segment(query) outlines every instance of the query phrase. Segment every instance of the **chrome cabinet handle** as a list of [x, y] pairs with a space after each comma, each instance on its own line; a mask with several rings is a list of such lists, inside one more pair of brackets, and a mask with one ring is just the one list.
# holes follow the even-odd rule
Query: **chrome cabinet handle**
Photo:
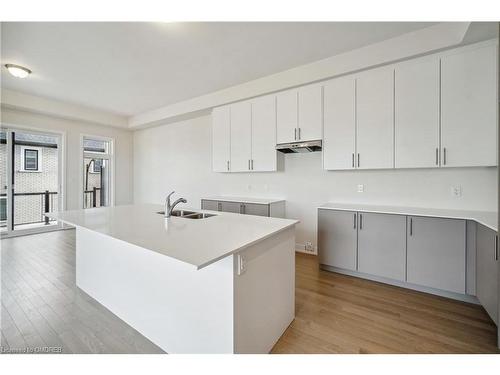
[[360, 167], [360, 153], [358, 153], [357, 156], [357, 167]]
[[254, 161], [255, 160], [251, 159], [251, 170], [254, 170]]
[[355, 155], [356, 154], [352, 153], [352, 168], [356, 167], [355, 166]]
[[435, 164], [438, 165], [439, 163], [439, 155], [438, 157], [439, 153], [438, 149], [436, 146], [435, 160]]
[[297, 128], [295, 128], [294, 131], [294, 139], [297, 140]]
[[300, 141], [301, 137], [301, 129], [299, 126], [298, 131], [298, 138]]
[[498, 236], [499, 235], [495, 236], [495, 247], [494, 251], [495, 249], [494, 255], [495, 253], [495, 261], [498, 261], [499, 259], [499, 253], [498, 240]]
[[356, 217], [356, 213], [354, 213], [353, 216], [353, 229], [356, 229], [356, 220], [357, 222]]
[[446, 148], [443, 148], [443, 164], [446, 165]]
[[230, 170], [229, 159], [227, 162], [227, 171], [229, 171]]
[[250, 170], [250, 159], [248, 159], [248, 170]]
[[410, 219], [410, 236], [414, 235], [413, 234], [413, 221], [411, 217]]
[[364, 229], [363, 228], [363, 217], [361, 213], [359, 215], [360, 220], [359, 227], [360, 230]]

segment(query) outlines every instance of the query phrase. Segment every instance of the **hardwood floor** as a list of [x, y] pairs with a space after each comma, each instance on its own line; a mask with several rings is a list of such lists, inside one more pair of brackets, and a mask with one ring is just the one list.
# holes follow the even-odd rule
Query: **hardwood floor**
[[[496, 347], [496, 327], [481, 307], [369, 281], [319, 270], [316, 257], [297, 253], [296, 296], [296, 318], [273, 349], [273, 353], [499, 353]], [[69, 230], [1, 240], [1, 261], [2, 291], [1, 298], [1, 348], [60, 347], [63, 353], [163, 353], [160, 349], [75, 286], [75, 235], [73, 230]]]
[[272, 353], [500, 353], [496, 346], [496, 327], [482, 307], [362, 279], [324, 271], [318, 269], [317, 257], [304, 254], [296, 254], [296, 318], [275, 346]]

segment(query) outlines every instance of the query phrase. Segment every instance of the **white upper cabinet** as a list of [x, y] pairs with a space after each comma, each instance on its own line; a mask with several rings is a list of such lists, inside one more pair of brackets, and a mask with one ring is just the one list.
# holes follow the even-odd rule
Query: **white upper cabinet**
[[297, 140], [301, 141], [322, 140], [323, 109], [322, 108], [322, 86], [318, 85], [308, 85], [310, 86], [305, 86], [298, 89], [298, 121]]
[[356, 115], [355, 92], [355, 80], [354, 76], [347, 76], [327, 82], [323, 88], [324, 102], [323, 157], [324, 169], [336, 170], [351, 169], [355, 168], [355, 146], [356, 140], [355, 127]]
[[443, 56], [441, 60], [441, 161], [442, 167], [477, 166], [496, 166], [496, 143], [497, 95], [496, 60], [497, 50], [496, 45], [491, 44], [486, 46], [461, 50], [457, 53]]
[[412, 168], [439, 167], [439, 57], [433, 57], [420, 59], [397, 65], [395, 71], [395, 168]]
[[252, 100], [252, 129], [251, 142], [252, 146], [251, 167], [252, 171], [275, 171], [277, 168], [277, 152], [275, 148], [276, 144], [276, 97], [273, 95], [256, 98]]
[[298, 110], [298, 90], [294, 89], [278, 93], [276, 96], [277, 114], [277, 144], [293, 142], [297, 140]]
[[249, 171], [251, 168], [251, 136], [252, 132], [251, 115], [251, 104], [248, 100], [231, 105], [230, 117], [231, 119], [231, 126], [230, 145], [231, 153], [230, 163], [232, 172], [238, 172]]
[[393, 132], [394, 128], [393, 117], [394, 70], [391, 66], [390, 68], [381, 68], [367, 71], [358, 75], [356, 80], [357, 132], [357, 157], [356, 164], [359, 169], [367, 169], [393, 168]]
[[230, 106], [215, 107], [212, 112], [212, 167], [215, 172], [230, 172]]

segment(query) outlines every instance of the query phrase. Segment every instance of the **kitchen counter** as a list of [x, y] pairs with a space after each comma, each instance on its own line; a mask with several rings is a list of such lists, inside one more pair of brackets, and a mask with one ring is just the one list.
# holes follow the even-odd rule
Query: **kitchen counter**
[[[191, 211], [212, 213], [216, 215], [205, 219], [189, 219], [178, 217], [171, 217], [166, 221], [164, 216], [156, 213], [165, 208], [160, 205], [145, 204], [75, 210], [49, 214], [50, 217], [71, 225], [88, 229], [111, 237], [182, 261], [200, 269], [221, 259], [237, 252], [257, 242], [273, 235], [298, 223], [297, 220], [263, 217], [221, 212], [215, 212], [195, 209]], [[183, 206], [177, 208], [189, 210]]]
[[326, 209], [352, 211], [357, 211], [375, 213], [395, 214], [417, 216], [433, 217], [459, 219], [470, 220], [474, 221], [495, 231], [498, 231], [498, 216], [497, 212], [491, 211], [481, 211], [433, 208], [394, 206], [345, 203], [328, 202], [318, 207], [318, 209]]
[[224, 202], [240, 202], [252, 204], [269, 204], [286, 201], [284, 199], [262, 198], [239, 197], [227, 196], [207, 196], [200, 198], [203, 200], [226, 201]]
[[192, 219], [180, 217], [167, 218], [156, 212], [164, 209], [161, 205], [146, 204], [77, 210], [48, 214], [53, 218], [76, 227], [76, 285], [124, 321], [168, 353], [268, 353], [293, 320], [295, 312], [295, 220], [230, 213], [198, 210], [193, 211], [211, 213], [215, 215], [204, 219]]

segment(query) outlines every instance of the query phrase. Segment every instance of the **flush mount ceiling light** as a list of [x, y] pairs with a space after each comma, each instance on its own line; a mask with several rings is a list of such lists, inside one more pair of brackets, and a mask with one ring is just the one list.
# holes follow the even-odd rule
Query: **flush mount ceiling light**
[[31, 70], [22, 66], [14, 64], [5, 64], [5, 66], [11, 75], [18, 78], [24, 78], [33, 72]]

